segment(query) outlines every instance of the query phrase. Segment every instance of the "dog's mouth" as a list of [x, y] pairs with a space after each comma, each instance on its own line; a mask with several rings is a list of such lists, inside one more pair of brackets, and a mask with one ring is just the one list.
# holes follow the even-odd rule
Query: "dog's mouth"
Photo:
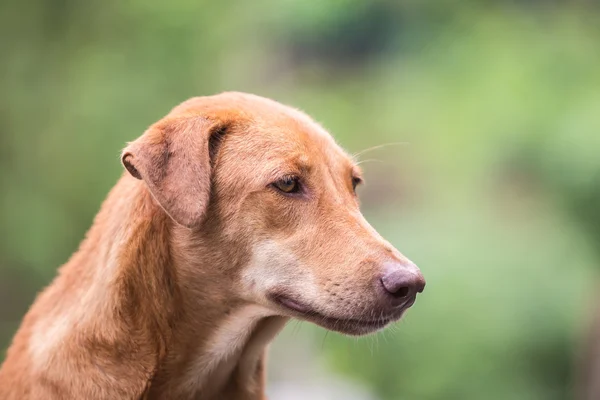
[[295, 317], [304, 320], [312, 322], [326, 329], [349, 335], [364, 335], [375, 332], [385, 327], [390, 323], [400, 319], [405, 309], [400, 310], [396, 315], [387, 315], [376, 318], [343, 318], [331, 317], [318, 312], [308, 306], [290, 298], [284, 295], [275, 294], [269, 296], [270, 300], [289, 312]]

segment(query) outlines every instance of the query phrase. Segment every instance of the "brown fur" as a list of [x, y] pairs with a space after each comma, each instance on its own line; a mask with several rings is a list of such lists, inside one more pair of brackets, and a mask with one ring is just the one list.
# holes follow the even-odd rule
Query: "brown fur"
[[[365, 334], [399, 318], [404, 309], [390, 306], [377, 285], [384, 262], [399, 262], [422, 280], [417, 268], [381, 237], [361, 217], [351, 180], [361, 172], [324, 130], [305, 115], [273, 101], [242, 93], [225, 93], [217, 96], [196, 98], [184, 102], [125, 149], [122, 159], [127, 171], [108, 196], [79, 250], [60, 270], [54, 282], [39, 295], [16, 335], [0, 372], [0, 398], [4, 400], [57, 399], [264, 399], [265, 348], [290, 317], [302, 318], [348, 334]], [[284, 195], [269, 185], [287, 175], [299, 176], [304, 192], [294, 196]], [[378, 326], [366, 326], [364, 321], [385, 321]]]

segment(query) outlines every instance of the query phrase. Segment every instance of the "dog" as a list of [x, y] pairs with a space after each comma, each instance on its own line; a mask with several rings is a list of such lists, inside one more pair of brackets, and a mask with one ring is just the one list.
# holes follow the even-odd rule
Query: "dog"
[[105, 201], [79, 249], [61, 269], [52, 283], [37, 297], [14, 338], [0, 372], [0, 400], [209, 399], [264, 399], [266, 347], [291, 317], [348, 335], [370, 334], [399, 319], [424, 288], [425, 281], [419, 269], [374, 230], [361, 215], [355, 189], [363, 180], [358, 166], [317, 123], [298, 110], [255, 95], [232, 92], [186, 100], [124, 149], [121, 159], [126, 170]]

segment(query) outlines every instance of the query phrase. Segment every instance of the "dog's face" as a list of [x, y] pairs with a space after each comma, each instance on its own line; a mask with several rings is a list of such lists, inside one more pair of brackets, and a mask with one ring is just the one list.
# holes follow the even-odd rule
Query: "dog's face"
[[[186, 150], [190, 155], [184, 164], [171, 167], [179, 169], [180, 179], [188, 188], [180, 188], [178, 182], [161, 182], [166, 173], [153, 178], [150, 168], [169, 168], [163, 164], [178, 153], [175, 146], [149, 164], [142, 161], [140, 144], [132, 143], [133, 150], [124, 152], [124, 162], [132, 174], [147, 181], [155, 197], [172, 217], [202, 236], [203, 226], [235, 249], [232, 253], [236, 294], [245, 300], [263, 305], [276, 313], [311, 321], [328, 329], [355, 335], [373, 332], [398, 319], [424, 288], [425, 282], [418, 268], [378, 234], [361, 215], [355, 188], [362, 182], [361, 171], [355, 163], [334, 141], [328, 133], [302, 113], [269, 100], [245, 94], [224, 94], [191, 100], [172, 110], [177, 120], [201, 117], [192, 123], [171, 121], [159, 126], [162, 133], [149, 141], [154, 143], [172, 135], [171, 142], [183, 140], [174, 131], [186, 131], [185, 145], [179, 152], [186, 159]], [[208, 179], [208, 189], [190, 188], [190, 179]], [[179, 193], [171, 199], [168, 191], [198, 192], [189, 199]], [[194, 134], [195, 130], [207, 131], [206, 135]], [[195, 166], [196, 172], [181, 173]], [[199, 212], [194, 202], [202, 206]]]

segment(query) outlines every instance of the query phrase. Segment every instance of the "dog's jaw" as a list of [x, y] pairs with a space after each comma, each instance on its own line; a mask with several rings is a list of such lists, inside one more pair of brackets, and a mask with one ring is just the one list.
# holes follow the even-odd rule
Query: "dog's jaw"
[[385, 328], [388, 324], [401, 318], [404, 310], [394, 315], [370, 315], [360, 318], [341, 318], [324, 315], [303, 304], [284, 295], [276, 294], [271, 294], [269, 297], [273, 303], [281, 307], [286, 315], [291, 315], [299, 319], [312, 322], [326, 329], [347, 335], [354, 336], [360, 336], [370, 334]]

